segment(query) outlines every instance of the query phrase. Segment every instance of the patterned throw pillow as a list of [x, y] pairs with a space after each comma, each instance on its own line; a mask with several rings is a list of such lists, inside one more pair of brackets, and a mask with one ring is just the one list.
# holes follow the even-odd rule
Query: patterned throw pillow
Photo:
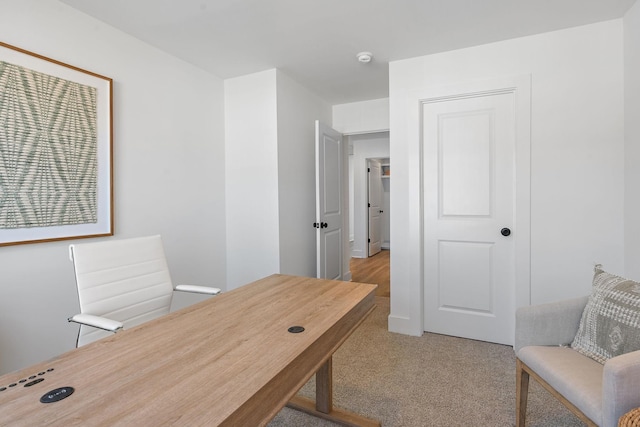
[[601, 269], [601, 265], [596, 265], [595, 270], [592, 293], [583, 312], [578, 332], [571, 345], [578, 352], [603, 364], [610, 358], [626, 353], [640, 349], [640, 283], [617, 276], [606, 272]]

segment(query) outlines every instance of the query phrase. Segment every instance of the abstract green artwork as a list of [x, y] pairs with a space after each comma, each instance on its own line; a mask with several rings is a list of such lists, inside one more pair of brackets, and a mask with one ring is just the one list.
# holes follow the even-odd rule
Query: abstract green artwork
[[0, 246], [114, 235], [113, 185], [113, 79], [4, 43], [0, 41]]
[[9, 63], [0, 61], [0, 229], [54, 226], [93, 223], [97, 221], [97, 123], [96, 88], [52, 76]]

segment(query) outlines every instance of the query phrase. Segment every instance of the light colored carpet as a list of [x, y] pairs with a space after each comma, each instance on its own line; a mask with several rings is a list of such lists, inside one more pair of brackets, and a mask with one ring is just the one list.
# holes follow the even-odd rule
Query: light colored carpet
[[[387, 332], [389, 298], [375, 297], [378, 307], [333, 356], [334, 405], [381, 421], [383, 426], [427, 426], [431, 427], [470, 426], [515, 426], [515, 357], [512, 347], [428, 333], [418, 338]], [[584, 426], [574, 416], [535, 382], [531, 379], [529, 397], [527, 427], [561, 427]], [[336, 424], [285, 408], [270, 422], [269, 427], [295, 426], [334, 426]], [[315, 384], [313, 379], [299, 391], [303, 396], [314, 397]]]

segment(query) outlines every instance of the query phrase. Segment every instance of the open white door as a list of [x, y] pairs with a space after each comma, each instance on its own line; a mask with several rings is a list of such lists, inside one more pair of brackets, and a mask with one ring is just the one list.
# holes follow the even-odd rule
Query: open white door
[[345, 153], [342, 136], [340, 133], [316, 120], [316, 221], [313, 226], [317, 228], [317, 278], [343, 280], [345, 272], [343, 266], [347, 228], [345, 224], [347, 217], [345, 197]]
[[381, 251], [381, 226], [382, 202], [381, 179], [381, 161], [371, 159], [368, 162], [368, 256], [371, 257]]

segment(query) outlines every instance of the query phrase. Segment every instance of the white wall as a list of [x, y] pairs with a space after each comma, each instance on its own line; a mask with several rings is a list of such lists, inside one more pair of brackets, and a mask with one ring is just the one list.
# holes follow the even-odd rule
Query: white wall
[[353, 189], [354, 221], [353, 220], [354, 231], [354, 238], [351, 255], [354, 257], [363, 258], [367, 258], [367, 246], [368, 240], [367, 225], [368, 221], [367, 196], [368, 185], [367, 166], [367, 159], [376, 158], [388, 158], [390, 150], [389, 145], [389, 132], [381, 132], [348, 136], [350, 143], [353, 147], [352, 165], [354, 182]]
[[319, 119], [330, 124], [331, 107], [278, 69], [225, 80], [226, 183], [228, 286], [234, 288], [274, 273], [316, 276], [315, 253], [315, 233], [312, 225], [315, 219], [315, 153], [314, 120]]
[[421, 225], [419, 148], [406, 145], [407, 133], [418, 129], [407, 129], [406, 120], [409, 107], [401, 100], [412, 91], [505, 76], [532, 74], [531, 203], [531, 303], [540, 303], [588, 293], [590, 289], [593, 263], [600, 262], [612, 272], [623, 272], [623, 210], [624, 184], [622, 19], [591, 25], [390, 63], [391, 156], [393, 164], [391, 233], [395, 242], [391, 257], [391, 319], [399, 319], [410, 325], [413, 333], [421, 332]]
[[[56, 1], [44, 0], [3, 0], [0, 16], [0, 40], [69, 64], [114, 78], [114, 132], [115, 238], [158, 233], [163, 235], [166, 252], [174, 281], [225, 286], [225, 264], [224, 195], [223, 85], [222, 81]], [[65, 320], [79, 310], [72, 266], [67, 254], [70, 241], [0, 247], [0, 373], [6, 373], [52, 357], [74, 347], [78, 328]], [[195, 300], [185, 297], [176, 302], [179, 306]]]
[[267, 71], [225, 80], [225, 129], [226, 139], [225, 162], [226, 175], [227, 261], [227, 285], [231, 289], [280, 271], [278, 184], [278, 149], [276, 69]]
[[640, 1], [636, 3], [624, 18], [625, 94], [625, 229], [625, 276], [640, 281], [640, 118]]
[[279, 187], [280, 273], [316, 277], [316, 229], [311, 226], [316, 217], [315, 208], [315, 120], [319, 120], [327, 124], [331, 124], [331, 106], [279, 70], [277, 76], [278, 167]]
[[373, 132], [388, 131], [390, 127], [389, 120], [389, 98], [335, 105], [333, 107], [333, 128], [339, 132], [345, 134], [357, 134]]

